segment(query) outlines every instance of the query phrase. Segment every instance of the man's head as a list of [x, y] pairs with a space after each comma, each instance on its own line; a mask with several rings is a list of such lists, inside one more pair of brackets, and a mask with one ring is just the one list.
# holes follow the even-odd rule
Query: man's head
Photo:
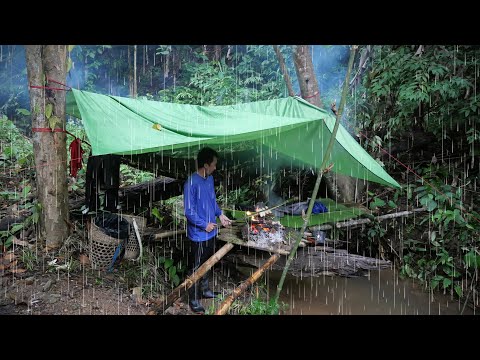
[[208, 147], [205, 147], [200, 150], [197, 157], [197, 168], [199, 169], [204, 168], [205, 170], [205, 177], [206, 177], [212, 174], [216, 169], [218, 155], [216, 151]]

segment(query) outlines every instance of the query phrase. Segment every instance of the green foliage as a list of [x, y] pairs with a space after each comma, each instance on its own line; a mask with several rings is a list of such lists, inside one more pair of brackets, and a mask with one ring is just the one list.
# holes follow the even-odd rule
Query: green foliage
[[28, 248], [23, 248], [21, 254], [21, 260], [27, 270], [31, 271], [35, 269], [35, 268], [38, 263], [38, 259], [36, 254], [32, 249]]
[[381, 207], [385, 205], [386, 203], [385, 201], [379, 198], [375, 197], [374, 197], [373, 201], [369, 204], [370, 209], [373, 210], [378, 209], [376, 208]]
[[[211, 105], [225, 105], [276, 98], [282, 94], [284, 85], [273, 50], [270, 46], [262, 45], [248, 47], [245, 53], [236, 55], [236, 66], [227, 64], [227, 60], [223, 57], [220, 61], [202, 62], [192, 62], [185, 64], [182, 70], [183, 85], [159, 91], [160, 100], [188, 104]], [[197, 54], [198, 60], [203, 59], [203, 54]]]
[[[479, 121], [480, 98], [475, 95], [476, 71], [480, 61], [480, 49], [475, 46], [444, 46], [426, 45], [420, 54], [418, 46], [403, 45], [405, 46], [374, 46], [371, 57], [372, 61], [370, 72], [364, 79], [363, 85], [357, 89], [366, 96], [360, 97], [357, 118], [363, 125], [362, 127], [382, 132], [384, 141], [394, 138], [394, 134], [418, 126], [437, 135], [439, 140], [447, 132], [451, 138], [458, 129], [471, 129], [471, 124]], [[475, 141], [479, 136], [471, 130], [469, 142]]]
[[151, 212], [152, 215], [159, 220], [160, 223], [162, 223], [164, 219], [164, 218], [161, 214], [158, 208], [153, 208]]
[[33, 153], [33, 144], [24, 136], [20, 132], [13, 122], [9, 120], [4, 116], [0, 120], [0, 166], [6, 166], [19, 169], [33, 166], [34, 162]]
[[185, 272], [185, 268], [181, 262], [174, 266], [174, 260], [170, 258], [158, 257], [157, 260], [158, 268], [162, 269], [166, 278], [172, 283], [173, 287], [179, 286], [180, 282], [180, 276]]
[[134, 185], [140, 183], [155, 179], [153, 173], [139, 170], [124, 164], [120, 164], [120, 171], [122, 182], [122, 186]]
[[461, 294], [458, 282], [461, 275], [461, 271], [474, 272], [478, 265], [478, 233], [480, 229], [478, 222], [479, 217], [477, 212], [473, 211], [469, 212], [465, 211], [462, 199], [462, 189], [453, 187], [445, 182], [447, 175], [436, 170], [433, 166], [420, 169], [416, 169], [427, 181], [417, 180], [418, 184], [412, 186], [416, 201], [427, 209], [429, 214], [419, 221], [419, 225], [429, 224], [429, 230], [426, 234], [426, 239], [414, 239], [410, 238], [404, 241], [404, 255], [401, 275], [417, 278], [428, 283], [432, 289], [440, 288], [454, 290], [457, 295]]

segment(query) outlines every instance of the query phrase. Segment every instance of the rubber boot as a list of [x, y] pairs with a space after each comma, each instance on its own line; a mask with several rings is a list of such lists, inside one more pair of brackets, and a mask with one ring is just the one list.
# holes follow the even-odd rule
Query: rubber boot
[[189, 305], [191, 309], [194, 313], [205, 313], [205, 309], [202, 305], [200, 301], [199, 302], [200, 296], [197, 295], [200, 291], [200, 287], [195, 283], [190, 287], [189, 292]]
[[217, 296], [221, 294], [219, 292], [215, 292], [210, 289], [209, 287], [209, 283], [208, 276], [204, 276], [200, 281], [201, 297], [202, 298], [207, 299], [219, 297]]

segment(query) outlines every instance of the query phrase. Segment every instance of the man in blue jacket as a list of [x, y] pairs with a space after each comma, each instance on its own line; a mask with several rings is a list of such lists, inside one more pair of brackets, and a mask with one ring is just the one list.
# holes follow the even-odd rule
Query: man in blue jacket
[[[216, 217], [219, 217], [221, 223], [224, 227], [231, 225], [231, 220], [223, 214], [217, 203], [214, 187], [214, 180], [212, 175], [216, 168], [218, 156], [217, 152], [211, 148], [205, 147], [200, 150], [197, 157], [197, 171], [190, 176], [185, 183], [184, 188], [184, 201], [185, 215], [187, 219], [187, 236], [191, 241], [191, 256], [193, 261], [190, 275], [194, 273], [203, 263], [215, 253], [215, 243], [218, 230], [217, 229]], [[215, 293], [209, 288], [208, 279], [210, 270], [202, 278], [189, 289], [189, 305], [193, 312], [198, 313], [204, 313], [205, 310], [200, 301], [201, 298], [214, 298], [219, 293]]]

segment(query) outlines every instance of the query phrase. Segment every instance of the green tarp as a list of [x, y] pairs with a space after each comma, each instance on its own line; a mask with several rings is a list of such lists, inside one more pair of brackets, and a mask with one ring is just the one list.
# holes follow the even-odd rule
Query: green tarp
[[[127, 155], [161, 151], [166, 155], [171, 155], [177, 150], [187, 150], [193, 157], [202, 145], [227, 145], [247, 141], [257, 141], [270, 149], [269, 156], [274, 160], [278, 154], [311, 166], [316, 169], [321, 163], [335, 123], [335, 118], [325, 110], [316, 107], [297, 97], [292, 97], [227, 106], [205, 106], [178, 104], [141, 99], [135, 99], [105, 95], [72, 89], [67, 96], [67, 114], [82, 119], [94, 155], [113, 154]], [[340, 125], [329, 163], [334, 163], [334, 172], [399, 188], [399, 184], [360, 146], [344, 127]]]

